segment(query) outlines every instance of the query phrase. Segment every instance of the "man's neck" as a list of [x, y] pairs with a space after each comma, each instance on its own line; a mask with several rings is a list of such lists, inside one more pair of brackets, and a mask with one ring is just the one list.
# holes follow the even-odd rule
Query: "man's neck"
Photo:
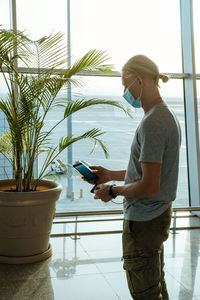
[[163, 101], [161, 97], [162, 96], [158, 96], [149, 101], [145, 103], [142, 103], [142, 106], [145, 114], [152, 108], [156, 105], [163, 103]]

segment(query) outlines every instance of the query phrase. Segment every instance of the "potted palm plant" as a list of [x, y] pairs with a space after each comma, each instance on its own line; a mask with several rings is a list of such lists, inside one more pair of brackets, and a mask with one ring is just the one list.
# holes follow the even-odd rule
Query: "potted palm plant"
[[[55, 211], [55, 204], [58, 199], [62, 189], [61, 185], [53, 181], [43, 179], [53, 171], [48, 171], [50, 164], [57, 158], [59, 154], [71, 144], [83, 139], [92, 139], [99, 144], [107, 156], [107, 149], [100, 138], [102, 134], [101, 130], [94, 128], [78, 136], [72, 136], [60, 137], [59, 145], [54, 145], [51, 141], [51, 135], [56, 126], [76, 112], [89, 106], [101, 104], [113, 105], [127, 112], [125, 108], [115, 101], [92, 99], [78, 99], [73, 101], [59, 96], [60, 91], [69, 85], [73, 86], [81, 83], [74, 76], [84, 71], [99, 71], [105, 73], [112, 72], [112, 66], [107, 63], [108, 57], [106, 53], [95, 49], [88, 52], [81, 58], [75, 61], [70, 68], [66, 69], [67, 53], [63, 40], [63, 35], [59, 33], [44, 37], [36, 41], [31, 40], [25, 33], [11, 30], [0, 29], [0, 70], [7, 87], [7, 96], [0, 99], [0, 108], [4, 114], [8, 124], [9, 129], [0, 135], [0, 153], [5, 156], [12, 166], [13, 170], [13, 179], [0, 180], [0, 263], [27, 263], [39, 261], [48, 258], [51, 254], [51, 247], [49, 243], [50, 232]], [[61, 105], [64, 109], [64, 117], [47, 131], [44, 125], [49, 111]], [[40, 155], [45, 153], [46, 157], [39, 173], [35, 172], [35, 166]], [[64, 71], [57, 72], [58, 69]]]

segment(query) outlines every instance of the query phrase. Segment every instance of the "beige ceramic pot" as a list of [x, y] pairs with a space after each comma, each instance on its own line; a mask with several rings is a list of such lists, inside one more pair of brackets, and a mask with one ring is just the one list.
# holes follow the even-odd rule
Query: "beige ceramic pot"
[[55, 182], [47, 180], [40, 180], [38, 186], [38, 191], [32, 192], [9, 192], [9, 188], [15, 189], [15, 180], [0, 180], [0, 263], [16, 264], [37, 262], [46, 259], [52, 255], [51, 245], [49, 243], [50, 234], [54, 215], [56, 202], [59, 198], [62, 189], [61, 185]]

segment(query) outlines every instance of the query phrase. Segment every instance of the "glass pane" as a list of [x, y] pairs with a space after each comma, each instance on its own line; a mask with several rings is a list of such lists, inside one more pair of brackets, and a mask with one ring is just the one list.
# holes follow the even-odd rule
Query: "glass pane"
[[0, 21], [1, 19], [0, 23], [2, 26], [2, 27], [7, 29], [10, 28], [10, 18], [9, 5], [9, 1], [7, 0], [1, 0], [0, 3]]
[[17, 25], [19, 30], [25, 30], [29, 34], [32, 39], [37, 39], [43, 36], [60, 31], [65, 34], [67, 30], [67, 0], [59, 0], [59, 4], [54, 0], [42, 0], [44, 1], [37, 0], [31, 1], [21, 0], [17, 0]]
[[193, 15], [194, 33], [194, 37], [195, 53], [195, 57], [196, 73], [200, 73], [200, 29], [199, 22], [200, 6], [200, 2], [197, 0], [193, 0]]
[[[3, 154], [0, 154], [0, 179], [4, 179], [13, 178], [12, 169], [10, 163]], [[7, 96], [8, 90], [6, 85], [2, 74], [0, 72], [0, 97], [1, 99], [5, 99]], [[8, 129], [8, 125], [5, 116], [1, 110], [0, 111], [0, 135], [6, 130]]]
[[[64, 35], [61, 43], [56, 44], [60, 48], [61, 45], [64, 45], [66, 47], [65, 52], [67, 56], [67, 1], [63, 0], [59, 0], [59, 6], [56, 1], [52, 0], [46, 0], [42, 1], [38, 0], [34, 1], [16, 0], [17, 4], [17, 25], [18, 29], [24, 31], [33, 40], [37, 40], [43, 37], [60, 32]], [[20, 67], [25, 67], [24, 63], [20, 61], [19, 64]], [[44, 57], [45, 52], [41, 51], [39, 55]], [[33, 66], [36, 67], [36, 63], [34, 63]], [[35, 51], [34, 45], [33, 47], [34, 51]], [[45, 60], [48, 62], [49, 60]]]
[[[73, 98], [81, 97], [81, 93], [87, 99], [95, 97], [95, 98], [115, 100], [121, 102], [132, 110], [133, 120], [118, 109], [110, 106], [94, 106], [75, 113], [72, 120], [72, 131], [75, 136], [82, 134], [86, 131], [94, 128], [98, 128], [106, 132], [102, 137], [108, 148], [110, 156], [107, 160], [101, 149], [96, 147], [94, 153], [90, 153], [93, 146], [92, 142], [88, 140], [81, 141], [73, 144], [73, 162], [77, 160], [84, 160], [94, 165], [100, 165], [114, 170], [121, 169], [126, 169], [129, 158], [130, 148], [135, 131], [143, 115], [143, 111], [134, 109], [124, 102], [122, 97], [123, 89], [120, 78], [90, 77], [84, 77], [85, 88], [80, 90], [78, 89], [73, 90]], [[177, 198], [174, 202], [174, 207], [181, 207], [189, 205], [188, 196], [187, 167], [185, 133], [184, 108], [182, 80], [171, 80], [166, 84], [161, 84], [161, 93], [166, 102], [170, 106], [177, 116], [181, 125], [182, 133], [182, 141], [180, 157], [180, 165]], [[68, 184], [68, 179], [66, 175], [61, 175], [60, 181], [63, 186], [63, 191], [59, 201], [57, 203], [57, 211], [89, 211], [114, 209], [122, 209], [122, 205], [110, 202], [105, 204], [99, 200], [94, 200], [93, 196], [90, 192], [91, 186], [79, 178], [76, 173], [73, 173], [73, 187], [74, 199], [66, 198], [66, 191]], [[54, 132], [53, 138], [56, 144], [61, 136], [66, 136], [67, 126], [66, 122], [58, 127]], [[46, 124], [51, 124], [61, 119], [64, 111], [60, 108], [50, 114]], [[60, 159], [66, 161], [67, 159], [67, 150], [60, 155]], [[122, 197], [117, 197], [116, 202], [120, 203], [123, 201]], [[83, 193], [83, 197], [79, 196]]]
[[183, 94], [183, 84], [182, 80], [176, 80], [172, 79], [166, 84], [160, 84], [163, 97], [166, 102], [176, 115], [179, 121], [181, 127], [182, 141], [180, 151], [179, 175], [176, 201], [173, 202], [173, 207], [180, 207], [189, 206], [188, 182], [187, 158], [186, 147], [185, 121], [184, 103]]
[[72, 0], [71, 5], [72, 54], [76, 57], [80, 57], [84, 53], [90, 49], [97, 48], [103, 50], [107, 50], [110, 54], [112, 63], [115, 64], [117, 70], [121, 70], [121, 68], [129, 58], [137, 54], [143, 54], [148, 56], [157, 62], [162, 72], [182, 72], [180, 22], [180, 17], [179, 0], [139, 0], [126, 0], [122, 1], [110, 0], [102, 0], [97, 6], [97, 2], [92, 0]]
[[199, 131], [200, 133], [200, 82], [198, 79], [196, 82], [197, 94], [197, 98], [198, 112], [198, 117]]

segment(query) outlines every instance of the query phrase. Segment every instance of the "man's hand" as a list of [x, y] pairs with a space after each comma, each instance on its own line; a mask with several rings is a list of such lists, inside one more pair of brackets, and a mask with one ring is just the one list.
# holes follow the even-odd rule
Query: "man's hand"
[[98, 178], [94, 180], [89, 180], [84, 177], [82, 177], [83, 179], [84, 180], [91, 184], [99, 184], [106, 183], [110, 181], [124, 181], [125, 177], [126, 170], [110, 170], [100, 166], [89, 166], [93, 173], [98, 176]]
[[96, 187], [94, 191], [95, 194], [94, 199], [100, 199], [104, 202], [108, 202], [112, 200], [112, 198], [109, 194], [109, 191], [110, 185], [101, 184], [97, 186]]
[[110, 174], [110, 170], [107, 169], [103, 167], [99, 166], [89, 166], [89, 167], [96, 176], [97, 174], [98, 179], [96, 179], [94, 183], [94, 181], [93, 182], [89, 181], [88, 182], [93, 184], [95, 183], [96, 184], [100, 184], [105, 183], [111, 181]]

